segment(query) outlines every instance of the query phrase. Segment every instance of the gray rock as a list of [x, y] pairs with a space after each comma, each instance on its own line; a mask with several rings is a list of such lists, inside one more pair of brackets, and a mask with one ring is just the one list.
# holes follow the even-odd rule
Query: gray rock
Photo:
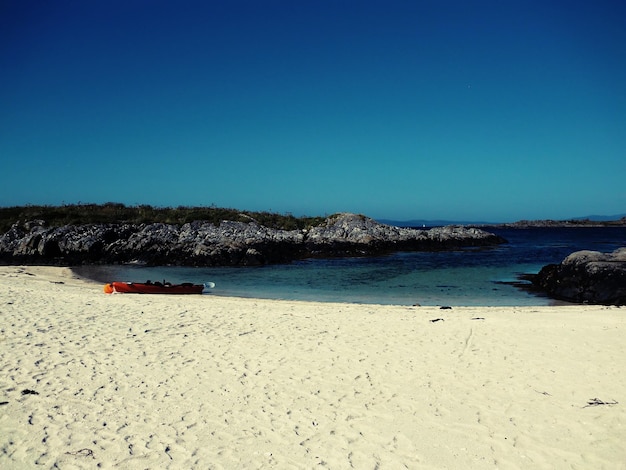
[[451, 227], [434, 228], [428, 231], [384, 225], [364, 216], [352, 214], [341, 214], [328, 218], [322, 225], [306, 230], [282, 230], [265, 227], [254, 221], [244, 222], [224, 221], [218, 226], [200, 220], [180, 226], [165, 224], [96, 224], [48, 228], [43, 221], [16, 224], [0, 238], [0, 260], [9, 263], [41, 263], [67, 265], [86, 264], [103, 264], [137, 262], [150, 265], [229, 266], [243, 265], [247, 266], [282, 263], [309, 257], [364, 256], [402, 250], [415, 250], [428, 251], [458, 248], [468, 246], [487, 246], [506, 242], [502, 238], [475, 228]]
[[621, 248], [611, 253], [603, 253], [595, 251], [581, 251], [575, 252], [566, 257], [561, 263], [544, 266], [537, 275], [532, 278], [533, 284], [539, 289], [556, 298], [572, 302], [608, 305], [626, 305], [626, 248]]

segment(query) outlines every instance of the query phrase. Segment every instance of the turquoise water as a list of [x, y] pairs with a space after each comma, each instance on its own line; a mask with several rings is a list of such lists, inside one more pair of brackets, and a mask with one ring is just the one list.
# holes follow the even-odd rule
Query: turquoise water
[[555, 305], [555, 301], [508, 284], [517, 280], [520, 274], [537, 272], [546, 264], [559, 262], [574, 250], [585, 249], [611, 251], [626, 244], [626, 228], [593, 228], [554, 229], [509, 229], [491, 230], [509, 240], [508, 244], [492, 248], [430, 253], [401, 252], [382, 257], [306, 260], [289, 264], [249, 268], [198, 268], [174, 267], [104, 266], [83, 268], [76, 270], [80, 274], [102, 282], [123, 281], [167, 280], [171, 282], [199, 282], [212, 281], [216, 283], [213, 295], [279, 299], [400, 305], [501, 306]]

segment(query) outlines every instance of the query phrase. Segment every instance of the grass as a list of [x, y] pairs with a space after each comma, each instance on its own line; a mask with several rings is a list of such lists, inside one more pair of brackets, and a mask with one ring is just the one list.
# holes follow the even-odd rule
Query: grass
[[49, 227], [57, 227], [67, 225], [100, 224], [119, 224], [123, 223], [138, 224], [165, 223], [179, 226], [194, 221], [204, 221], [218, 225], [223, 221], [256, 222], [261, 225], [271, 228], [289, 230], [303, 229], [318, 225], [324, 221], [326, 217], [296, 217], [290, 214], [280, 214], [269, 212], [252, 212], [233, 209], [213, 207], [195, 207], [179, 206], [175, 208], [169, 207], [155, 207], [148, 205], [127, 206], [121, 203], [108, 202], [104, 204], [74, 204], [58, 206], [34, 205], [7, 207], [0, 207], [0, 233], [6, 233], [14, 223], [18, 222], [22, 223], [35, 220], [44, 220]]

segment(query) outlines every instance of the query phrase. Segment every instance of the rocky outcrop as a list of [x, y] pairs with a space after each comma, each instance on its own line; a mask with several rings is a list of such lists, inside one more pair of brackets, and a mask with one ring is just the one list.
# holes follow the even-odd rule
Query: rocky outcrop
[[106, 224], [72, 225], [50, 228], [42, 221], [14, 224], [10, 230], [0, 237], [0, 261], [13, 264], [19, 263], [28, 264], [40, 263], [66, 265], [91, 264], [109, 264], [137, 262], [153, 265], [224, 266], [275, 264], [310, 257], [364, 256], [404, 250], [434, 251], [472, 246], [487, 246], [506, 242], [502, 238], [476, 228], [442, 227], [425, 230], [402, 228], [381, 224], [367, 217], [351, 214], [342, 214], [328, 218], [322, 225], [305, 230], [282, 230], [269, 228], [252, 221], [248, 223], [224, 221], [219, 225], [198, 221], [180, 226], [165, 224]]
[[427, 230], [422, 230], [411, 228], [404, 228], [382, 224], [361, 215], [349, 214], [339, 214], [341, 215], [329, 218], [322, 224], [308, 231], [305, 241], [306, 251], [313, 255], [327, 256], [332, 255], [336, 256], [363, 255], [397, 251], [431, 251], [446, 250], [470, 246], [483, 246], [494, 245], [507, 242], [500, 237], [478, 229], [455, 226], [438, 227]]
[[531, 279], [534, 286], [540, 290], [555, 298], [572, 302], [608, 305], [626, 305], [626, 248], [621, 248], [611, 253], [603, 253], [595, 251], [581, 251], [575, 252], [566, 257], [560, 264], [553, 264], [543, 267], [538, 274]]

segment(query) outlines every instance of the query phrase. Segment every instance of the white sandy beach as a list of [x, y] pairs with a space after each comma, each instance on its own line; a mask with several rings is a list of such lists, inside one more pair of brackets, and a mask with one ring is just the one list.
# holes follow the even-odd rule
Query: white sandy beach
[[43, 267], [0, 267], [0, 469], [60, 468], [183, 469], [331, 468], [337, 469], [626, 469], [626, 308], [596, 306], [456, 308], [356, 305], [191, 296], [104, 295], [101, 285], [76, 279], [68, 269]]

